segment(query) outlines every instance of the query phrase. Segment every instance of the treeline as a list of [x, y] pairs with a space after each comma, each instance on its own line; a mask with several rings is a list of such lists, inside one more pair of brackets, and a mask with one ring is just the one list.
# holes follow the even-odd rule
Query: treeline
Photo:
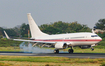
[[[82, 32], [91, 32], [91, 30], [87, 25], [83, 25], [76, 22], [66, 23], [68, 22], [57, 21], [59, 22], [55, 22], [53, 23], [40, 25], [39, 28], [40, 28], [42, 32], [49, 34], [56, 34], [69, 33]], [[0, 35], [1, 37], [4, 36], [3, 30], [4, 31], [5, 30], [10, 37], [28, 37], [29, 24], [26, 24], [24, 23], [20, 26], [18, 26], [13, 28], [5, 29], [1, 27], [0, 28]]]
[[[49, 34], [57, 34], [68, 33], [83, 32], [91, 32], [91, 30], [87, 25], [81, 24], [77, 22], [67, 22], [57, 21], [59, 22], [55, 22], [53, 23], [40, 25], [39, 28], [40, 28], [42, 32]], [[5, 28], [0, 27], [0, 37], [1, 39], [4, 35], [3, 31], [5, 30], [10, 37], [20, 37], [20, 38], [24, 37], [28, 37], [29, 24], [27, 24], [23, 23], [22, 25], [14, 27], [14, 28], [5, 29]], [[105, 19], [100, 19], [100, 21], [99, 19], [97, 23], [96, 23], [94, 28], [104, 30], [105, 28]], [[102, 37], [103, 39], [105, 37], [105, 33], [99, 33], [98, 35]]]
[[48, 24], [44, 24], [40, 26], [39, 26], [42, 31], [48, 34], [55, 34], [68, 33], [82, 32], [91, 32], [91, 30], [87, 25], [83, 25], [76, 22], [69, 23], [60, 21], [56, 22]]
[[24, 23], [22, 25], [14, 27], [15, 28], [4, 28], [0, 27], [0, 37], [6, 36], [4, 34], [4, 29], [10, 37], [27, 37], [28, 35], [29, 25]]

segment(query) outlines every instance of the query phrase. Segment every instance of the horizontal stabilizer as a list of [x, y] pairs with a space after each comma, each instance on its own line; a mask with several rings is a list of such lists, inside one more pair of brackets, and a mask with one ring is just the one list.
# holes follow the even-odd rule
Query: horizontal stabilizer
[[6, 32], [4, 30], [4, 33], [7, 39], [11, 39], [10, 38]]

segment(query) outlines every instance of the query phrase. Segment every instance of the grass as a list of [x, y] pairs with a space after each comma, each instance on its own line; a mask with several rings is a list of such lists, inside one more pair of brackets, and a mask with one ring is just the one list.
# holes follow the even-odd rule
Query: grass
[[0, 66], [11, 66], [13, 64], [2, 62], [0, 62]]
[[[105, 49], [94, 48], [94, 51], [91, 51], [91, 49], [80, 49], [80, 48], [73, 48], [74, 49], [74, 53], [105, 53]], [[19, 47], [0, 47], [0, 51], [17, 51], [18, 52], [23, 50], [20, 50], [20, 48]], [[69, 47], [68, 49], [65, 49], [63, 50], [64, 51], [68, 52]], [[45, 48], [45, 49], [51, 49], [54, 50], [54, 48]], [[62, 51], [62, 50], [61, 51]]]
[[[91, 63], [81, 63], [83, 64], [79, 63], [45, 63], [31, 62], [25, 62], [11, 61], [0, 61], [0, 63], [4, 63], [0, 66], [98, 66], [103, 65], [101, 64], [95, 63], [97, 64]], [[7, 64], [8, 64], [9, 65], [7, 65]]]
[[0, 47], [0, 51], [21, 51], [19, 47]]
[[[13, 65], [18, 66], [71, 66], [69, 65], [74, 66], [78, 66], [76, 65], [81, 66], [95, 66], [104, 65], [105, 63], [105, 59], [100, 59], [102, 58], [98, 59], [92, 59], [86, 58], [86, 59], [72, 58], [57, 57], [37, 57], [23, 56], [0, 56], [0, 64], [2, 64], [2, 66], [13, 66], [11, 65], [15, 66]], [[5, 65], [6, 64], [8, 65]]]
[[72, 58], [58, 57], [46, 57], [48, 56], [44, 57], [40, 57], [26, 56], [0, 56], [0, 61], [11, 61], [24, 62], [33, 62], [46, 63], [99, 63], [99, 64], [103, 62], [105, 62], [105, 59], [92, 59], [86, 58], [86, 59]]

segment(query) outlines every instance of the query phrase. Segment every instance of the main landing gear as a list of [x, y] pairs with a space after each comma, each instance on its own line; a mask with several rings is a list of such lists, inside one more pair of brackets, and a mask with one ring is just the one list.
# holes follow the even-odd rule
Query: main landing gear
[[71, 46], [71, 49], [68, 50], [69, 53], [73, 53], [74, 51]]
[[54, 53], [58, 54], [56, 53], [59, 53], [59, 49], [55, 49], [54, 52]]
[[[71, 49], [68, 50], [69, 53], [73, 53], [74, 51], [71, 46]], [[60, 53], [59, 52], [59, 49], [55, 49], [54, 52], [56, 54]]]

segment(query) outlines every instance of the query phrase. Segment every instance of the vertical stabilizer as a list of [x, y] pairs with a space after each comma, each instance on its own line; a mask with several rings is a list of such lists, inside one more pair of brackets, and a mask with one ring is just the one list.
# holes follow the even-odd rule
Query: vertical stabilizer
[[37, 37], [43, 36], [48, 34], [43, 33], [39, 28], [35, 22], [31, 15], [31, 13], [29, 13], [27, 14], [29, 25], [31, 33], [31, 36], [33, 37], [30, 37], [35, 39]]

